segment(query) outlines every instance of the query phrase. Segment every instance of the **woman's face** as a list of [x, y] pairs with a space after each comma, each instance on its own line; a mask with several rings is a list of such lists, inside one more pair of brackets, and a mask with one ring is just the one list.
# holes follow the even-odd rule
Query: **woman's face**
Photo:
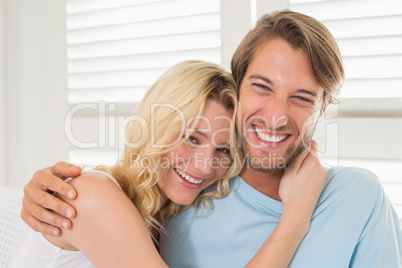
[[229, 149], [230, 125], [233, 111], [225, 109], [223, 105], [214, 100], [207, 100], [202, 114], [194, 131], [188, 130], [191, 134], [187, 140], [179, 146], [170, 152], [162, 155], [161, 164], [161, 177], [157, 184], [165, 202], [168, 198], [175, 203], [182, 205], [186, 205], [191, 204], [202, 190], [213, 183], [224, 175], [231, 163], [231, 157]]

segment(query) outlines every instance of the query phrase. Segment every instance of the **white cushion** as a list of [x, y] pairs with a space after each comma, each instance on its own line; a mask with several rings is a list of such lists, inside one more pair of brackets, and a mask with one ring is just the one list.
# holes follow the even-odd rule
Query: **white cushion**
[[29, 228], [23, 221], [20, 216], [20, 213], [22, 205], [22, 201], [23, 193], [22, 189], [11, 188], [5, 187], [0, 187], [0, 267], [8, 267], [8, 263], [11, 256], [23, 237], [25, 231]]

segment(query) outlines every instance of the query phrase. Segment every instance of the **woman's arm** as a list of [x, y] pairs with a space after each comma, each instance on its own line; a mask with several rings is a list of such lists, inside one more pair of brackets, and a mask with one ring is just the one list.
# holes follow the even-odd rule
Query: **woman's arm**
[[[283, 203], [283, 211], [282, 216], [275, 230], [248, 264], [248, 267], [287, 267], [300, 242], [308, 231], [310, 220], [325, 181], [325, 169], [320, 165], [315, 150], [317, 145], [313, 141], [311, 153], [306, 150], [299, 155], [286, 170], [282, 178], [279, 193]], [[114, 217], [109, 217], [103, 214], [106, 218], [101, 220], [103, 224], [96, 227], [110, 228], [115, 231], [116, 237], [123, 237], [116, 242], [117, 247], [108, 246], [104, 249], [97, 250], [97, 246], [107, 239], [102, 239], [87, 248], [77, 247], [92, 261], [98, 258], [108, 258], [103, 255], [114, 256], [110, 250], [117, 249], [125, 244], [120, 242], [137, 236], [134, 231], [142, 229], [133, 228], [136, 225], [143, 225], [142, 230], [145, 226], [136, 209], [119, 188], [114, 183], [107, 179], [118, 191], [119, 195], [123, 195], [126, 205], [118, 209], [114, 207], [110, 213], [119, 214]], [[114, 197], [101, 198], [97, 204], [77, 203], [77, 200], [69, 200], [64, 196], [63, 201], [68, 201], [70, 207], [76, 207], [77, 214], [84, 214], [73, 220], [73, 229], [81, 223], [86, 224], [81, 230], [85, 229], [89, 221], [88, 217], [93, 213], [102, 214], [103, 208], [113, 204]], [[87, 189], [92, 190], [84, 195], [88, 197], [91, 192], [94, 196], [92, 200], [99, 198], [100, 191], [95, 191], [88, 179], [82, 179], [78, 177], [70, 182], [74, 188]], [[146, 241], [147, 247], [141, 247], [142, 249], [150, 247], [148, 254], [162, 266], [164, 265], [157, 252], [147, 232], [145, 236], [141, 231], [142, 240]], [[64, 230], [60, 241], [69, 241], [69, 246], [79, 244], [82, 237], [78, 232]], [[124, 219], [117, 220], [124, 214], [116, 212], [123, 209], [127, 206], [136, 211], [129, 214], [134, 217], [130, 217], [135, 223], [127, 225]], [[134, 261], [146, 260], [147, 254], [140, 254], [140, 258], [129, 258], [130, 265], [134, 265]], [[48, 240], [56, 242], [58, 237], [47, 236]], [[42, 180], [32, 180], [30, 184], [37, 183]], [[112, 192], [106, 191], [105, 196], [114, 194]], [[92, 213], [79, 213], [78, 211], [89, 211]], [[129, 256], [134, 251], [128, 251]], [[124, 247], [131, 248], [132, 244]], [[95, 229], [89, 229], [89, 233]], [[104, 264], [105, 259], [99, 265]], [[116, 260], [113, 256], [111, 261]], [[106, 255], [103, 250], [108, 251]], [[74, 236], [78, 241], [73, 240]], [[27, 194], [23, 199], [27, 199]]]
[[97, 267], [167, 267], [161, 258], [138, 211], [132, 203], [118, 186], [106, 176], [102, 174], [92, 173], [85, 173], [69, 182], [77, 190], [77, 198], [74, 200], [65, 200], [75, 207], [77, 213], [75, 218], [72, 221], [72, 226], [71, 230], [63, 230], [62, 235], [58, 237], [50, 236], [45, 236], [50, 242], [57, 246], [70, 250], [79, 250]]
[[310, 148], [305, 149], [297, 158], [295, 158], [285, 171], [282, 177], [279, 190], [279, 194], [283, 204], [283, 210], [278, 225], [253, 258], [249, 262], [246, 267], [288, 267], [289, 264], [298, 246], [308, 231], [311, 217], [313, 213], [325, 183], [326, 174], [326, 170], [319, 162], [316, 151], [317, 145], [313, 140]]

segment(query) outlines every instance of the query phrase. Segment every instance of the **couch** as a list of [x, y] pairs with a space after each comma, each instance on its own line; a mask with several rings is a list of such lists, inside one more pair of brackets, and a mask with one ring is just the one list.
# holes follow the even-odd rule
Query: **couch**
[[24, 223], [20, 217], [20, 209], [21, 211], [23, 193], [22, 189], [5, 187], [0, 187], [0, 267], [8, 267], [9, 261], [11, 256], [14, 252], [16, 248], [21, 242], [25, 232], [29, 227]]

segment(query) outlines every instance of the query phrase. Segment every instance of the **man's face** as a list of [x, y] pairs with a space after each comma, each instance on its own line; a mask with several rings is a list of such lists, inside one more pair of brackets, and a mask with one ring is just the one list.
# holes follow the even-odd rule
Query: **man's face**
[[309, 144], [314, 132], [317, 121], [323, 109], [323, 90], [317, 82], [313, 74], [308, 58], [302, 50], [295, 50], [287, 43], [280, 39], [271, 39], [260, 45], [248, 67], [240, 87], [240, 105], [238, 118], [242, 132], [242, 146], [248, 160], [249, 167], [260, 172], [267, 172], [282, 169]]

